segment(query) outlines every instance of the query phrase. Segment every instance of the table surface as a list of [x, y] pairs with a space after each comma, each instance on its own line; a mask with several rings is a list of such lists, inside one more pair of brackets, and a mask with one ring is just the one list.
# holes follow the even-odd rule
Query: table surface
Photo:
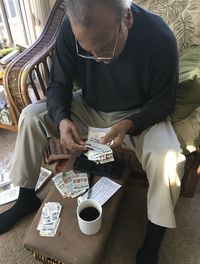
[[[58, 260], [65, 263], [88, 264], [97, 264], [100, 259], [111, 229], [124, 191], [123, 187], [118, 190], [103, 206], [103, 212], [102, 227], [99, 233], [95, 235], [89, 236], [82, 234], [79, 229], [76, 215], [77, 199], [67, 198], [63, 199], [62, 197], [53, 184], [53, 186], [34, 219], [25, 238], [24, 246], [33, 252], [37, 252], [43, 256]], [[41, 215], [42, 207], [47, 202], [58, 202], [62, 205], [61, 220], [55, 237], [51, 238], [47, 237], [41, 237], [36, 229]], [[68, 170], [71, 169], [75, 158], [71, 158], [66, 166]], [[122, 179], [115, 181], [123, 185], [125, 185], [124, 174], [122, 178]], [[99, 177], [95, 176], [94, 182], [98, 181]], [[126, 175], [126, 169], [122, 172]]]

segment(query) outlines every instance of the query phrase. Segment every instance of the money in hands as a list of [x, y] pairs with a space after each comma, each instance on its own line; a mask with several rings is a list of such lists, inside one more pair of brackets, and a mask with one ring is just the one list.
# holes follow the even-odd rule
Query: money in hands
[[101, 138], [103, 137], [109, 132], [110, 128], [101, 128], [89, 127], [88, 134], [88, 139], [85, 143], [85, 145], [88, 149], [89, 150], [85, 153], [84, 153], [88, 158], [88, 159], [97, 163], [98, 165], [99, 163], [101, 164], [109, 162], [114, 161], [113, 152], [111, 148], [110, 147], [111, 142], [106, 144], [103, 144], [99, 143]]
[[69, 171], [60, 173], [52, 178], [57, 189], [59, 191], [63, 198], [69, 197], [74, 198], [85, 192], [89, 187], [89, 185], [87, 173], [76, 173], [72, 170]]

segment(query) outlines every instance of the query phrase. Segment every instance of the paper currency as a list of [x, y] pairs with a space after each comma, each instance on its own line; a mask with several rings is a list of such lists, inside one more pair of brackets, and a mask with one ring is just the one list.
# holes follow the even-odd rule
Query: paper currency
[[64, 198], [69, 197], [74, 198], [85, 192], [89, 187], [88, 178], [87, 173], [76, 173], [75, 175], [74, 171], [71, 170], [71, 171], [59, 173], [58, 175], [54, 176], [52, 180], [54, 181], [56, 187], [62, 196]]
[[52, 173], [51, 171], [46, 169], [47, 168], [41, 167], [39, 176], [35, 189], [35, 191], [39, 189], [40, 189], [40, 188], [46, 181], [51, 175]]
[[43, 207], [41, 216], [38, 224], [37, 228], [38, 232], [39, 230], [40, 236], [54, 237], [56, 234], [60, 221], [60, 215], [62, 207], [59, 203], [55, 202], [47, 202], [49, 203], [45, 203], [44, 207]]
[[91, 140], [87, 140], [85, 143], [85, 146], [89, 148], [99, 152], [104, 152], [102, 153], [110, 151], [110, 147], [109, 149], [108, 145], [104, 144], [100, 144], [96, 139], [89, 139]]
[[114, 161], [113, 152], [111, 148], [110, 149], [111, 142], [104, 144], [99, 143], [101, 138], [103, 137], [109, 132], [110, 128], [101, 128], [89, 127], [88, 132], [88, 139], [85, 143], [85, 145], [88, 149], [89, 150], [85, 153], [84, 153], [88, 158], [90, 160], [101, 164], [109, 162]]
[[88, 140], [97, 140], [95, 141], [99, 142], [101, 138], [105, 136], [110, 130], [112, 128], [100, 128], [90, 127], [89, 125], [88, 132]]

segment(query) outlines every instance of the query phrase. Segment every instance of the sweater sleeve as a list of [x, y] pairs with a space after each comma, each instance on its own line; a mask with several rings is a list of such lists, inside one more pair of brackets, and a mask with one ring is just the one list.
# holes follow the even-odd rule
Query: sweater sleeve
[[150, 80], [149, 90], [146, 101], [140, 111], [139, 111], [132, 116], [131, 119], [133, 121], [134, 127], [133, 131], [131, 133], [132, 136], [135, 136], [139, 134], [147, 128], [153, 125], [166, 119], [169, 114], [173, 111], [175, 107], [176, 93], [178, 82], [178, 56], [176, 38], [172, 35], [170, 36], [161, 38], [159, 42], [159, 47], [156, 48], [154, 53], [150, 62], [150, 71], [151, 75]]
[[77, 56], [75, 50], [74, 36], [72, 32], [69, 20], [65, 18], [61, 26], [56, 42], [55, 52], [53, 58], [50, 75], [50, 80], [47, 89], [47, 109], [50, 116], [58, 127], [61, 120], [66, 118], [70, 118], [70, 110], [72, 95], [73, 80], [77, 77]]

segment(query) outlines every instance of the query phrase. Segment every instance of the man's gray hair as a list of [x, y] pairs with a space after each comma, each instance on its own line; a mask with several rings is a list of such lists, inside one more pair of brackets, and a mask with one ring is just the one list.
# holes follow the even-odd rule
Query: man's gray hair
[[88, 15], [95, 6], [102, 5], [109, 7], [115, 12], [117, 16], [121, 17], [126, 9], [130, 8], [131, 2], [131, 0], [65, 0], [66, 8], [66, 13], [70, 20], [74, 20], [76, 22], [80, 24], [88, 27], [92, 21], [91, 22], [91, 18]]

